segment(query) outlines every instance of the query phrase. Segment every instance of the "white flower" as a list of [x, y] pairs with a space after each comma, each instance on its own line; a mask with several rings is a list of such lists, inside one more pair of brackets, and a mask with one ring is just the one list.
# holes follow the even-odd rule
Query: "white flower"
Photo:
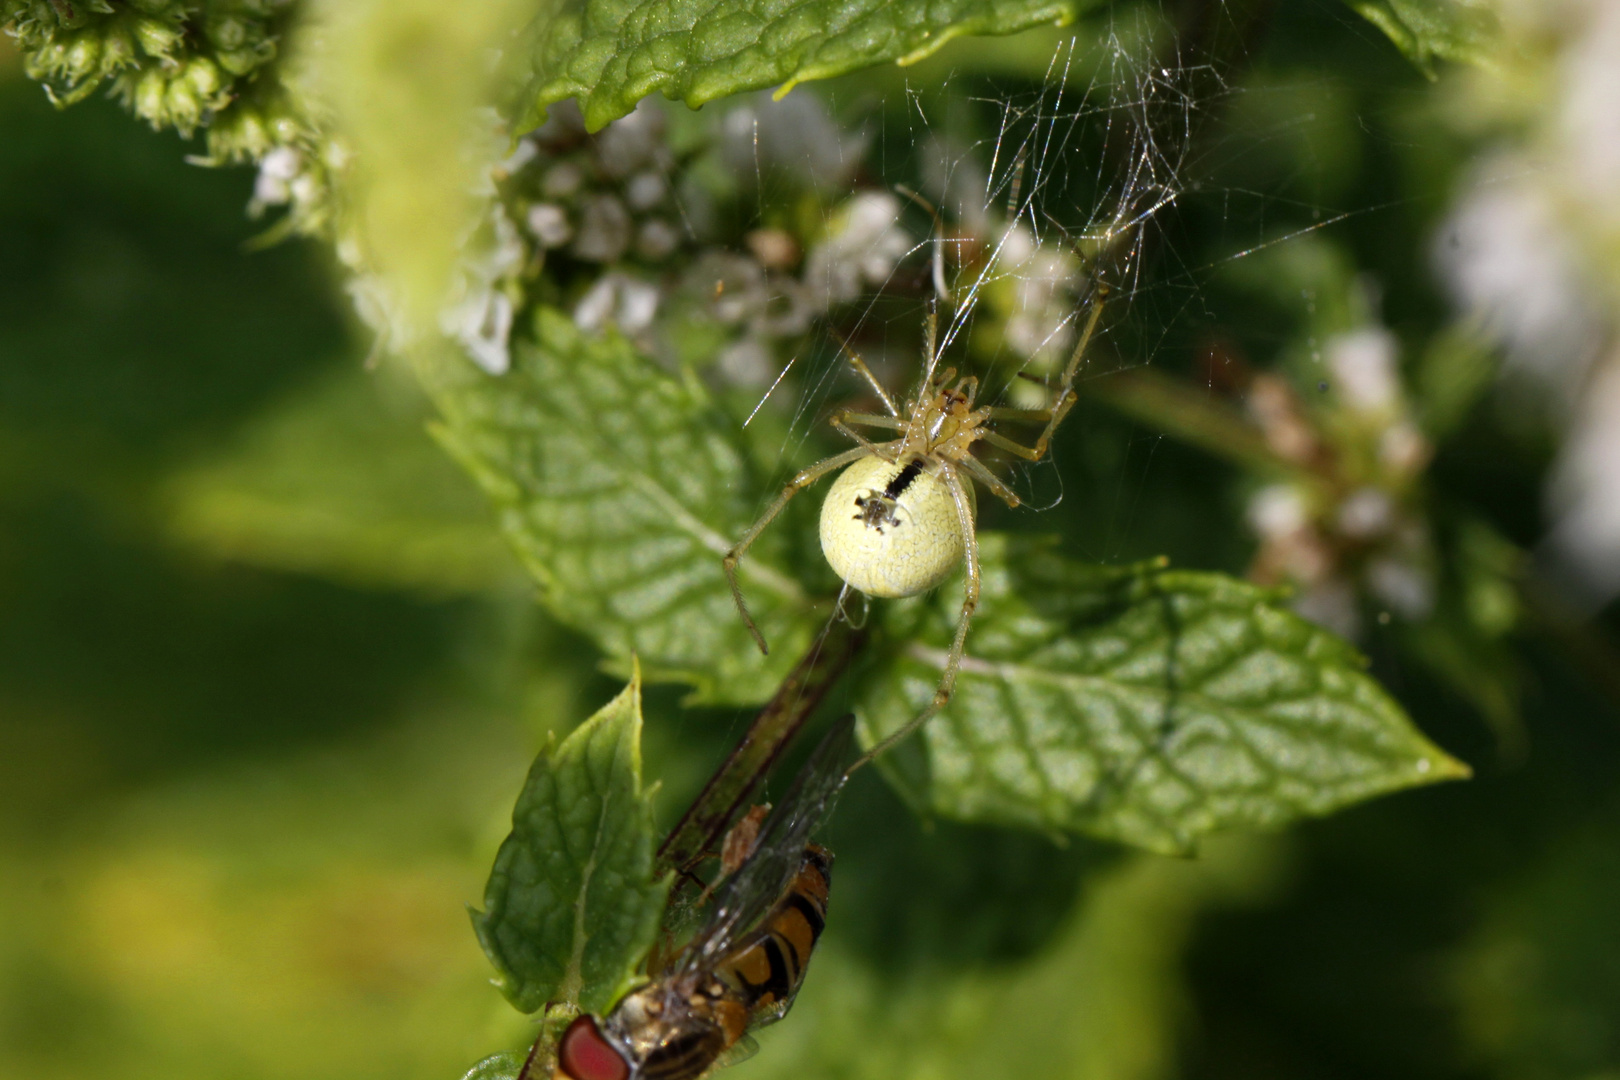
[[510, 367], [509, 340], [514, 318], [513, 303], [502, 284], [521, 269], [527, 253], [517, 229], [500, 205], [495, 203], [488, 219], [490, 230], [487, 245], [478, 253], [464, 256], [457, 270], [457, 285], [453, 300], [440, 312], [439, 323], [442, 331], [460, 342], [474, 361], [491, 375], [503, 374]]
[[1522, 156], [1499, 155], [1483, 166], [1437, 236], [1434, 252], [1436, 266], [1455, 303], [1505, 346], [1511, 364], [1559, 391], [1565, 404], [1571, 403], [1600, 333], [1599, 320], [1587, 288], [1576, 241], [1563, 224], [1541, 169]]
[[612, 122], [595, 137], [597, 157], [605, 171], [611, 176], [623, 178], [645, 168], [664, 169], [670, 166], [669, 153], [664, 142], [665, 118], [661, 109], [649, 98], [644, 98], [630, 114]]
[[1264, 539], [1280, 539], [1305, 528], [1308, 522], [1308, 511], [1297, 489], [1291, 485], [1275, 484], [1260, 489], [1249, 501], [1247, 515], [1252, 528]]
[[812, 93], [800, 91], [778, 101], [763, 92], [746, 105], [732, 110], [724, 117], [722, 149], [725, 161], [737, 175], [752, 181], [760, 169], [778, 169], [792, 174], [796, 180], [824, 190], [846, 187], [865, 157], [868, 139], [864, 132], [846, 133], [828, 114], [820, 99]]
[[611, 324], [627, 335], [634, 336], [652, 326], [660, 301], [658, 286], [617, 271], [603, 274], [577, 304], [574, 311], [574, 321], [579, 328], [587, 332], [596, 332]]
[[571, 162], [561, 162], [551, 167], [544, 176], [541, 183], [541, 189], [548, 198], [564, 199], [576, 193], [584, 185], [585, 177], [583, 170], [577, 165]]
[[824, 238], [812, 248], [806, 260], [805, 281], [821, 309], [858, 298], [865, 288], [885, 284], [900, 259], [913, 248], [913, 240], [899, 225], [901, 205], [897, 197], [887, 191], [857, 193], [846, 201], [834, 216], [832, 227]]
[[509, 338], [514, 315], [512, 302], [506, 293], [487, 287], [464, 297], [461, 302], [445, 310], [441, 315], [441, 329], [459, 341], [476, 364], [492, 375], [503, 375], [510, 367]]
[[1371, 561], [1366, 570], [1367, 583], [1372, 594], [1406, 619], [1415, 620], [1426, 618], [1433, 611], [1434, 597], [1434, 585], [1431, 574], [1413, 562], [1393, 557], [1380, 557]]
[[1575, 422], [1554, 471], [1549, 499], [1556, 518], [1549, 545], [1570, 565], [1581, 582], [1596, 598], [1605, 599], [1620, 592], [1620, 355], [1614, 355], [1585, 393]]
[[996, 250], [1000, 268], [1012, 278], [1011, 312], [1005, 324], [1004, 341], [1018, 356], [1052, 365], [1066, 359], [1075, 338], [1074, 322], [1083, 278], [1079, 260], [1064, 248], [1039, 243], [1027, 227], [1015, 224], [1004, 232]]
[[655, 262], [663, 260], [675, 252], [679, 246], [681, 237], [674, 227], [662, 219], [652, 218], [643, 222], [637, 231], [636, 250], [639, 255], [648, 260]]
[[1397, 343], [1393, 335], [1383, 327], [1368, 327], [1353, 332], [1337, 335], [1326, 341], [1324, 349], [1327, 363], [1340, 399], [1348, 408], [1363, 412], [1383, 412], [1399, 404], [1400, 386], [1396, 365]]
[[576, 257], [586, 261], [613, 263], [623, 256], [631, 241], [632, 221], [622, 202], [610, 195], [602, 194], [585, 200], [581, 209], [579, 226], [572, 251]]
[[554, 203], [537, 203], [530, 208], [527, 217], [527, 225], [542, 247], [548, 249], [560, 247], [569, 242], [574, 235], [565, 210]]
[[644, 171], [632, 176], [625, 186], [625, 197], [632, 209], [646, 211], [658, 205], [664, 198], [668, 190], [666, 182], [661, 175], [652, 171]]
[[289, 202], [292, 197], [291, 183], [302, 171], [302, 156], [298, 150], [289, 146], [280, 146], [271, 150], [260, 160], [258, 173], [254, 187], [253, 201], [261, 206], [280, 205]]

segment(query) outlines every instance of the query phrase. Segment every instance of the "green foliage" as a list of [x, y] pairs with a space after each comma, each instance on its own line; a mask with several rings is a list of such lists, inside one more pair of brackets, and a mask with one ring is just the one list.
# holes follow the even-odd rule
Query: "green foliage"
[[156, 128], [174, 128], [188, 138], [200, 125], [208, 128], [210, 157], [223, 161], [260, 156], [276, 143], [289, 141], [288, 126], [296, 130], [304, 126], [266, 69], [278, 58], [279, 43], [289, 27], [293, 5], [267, 0], [144, 0], [115, 4], [107, 0], [10, 0], [0, 12], [0, 22], [10, 25], [24, 54], [27, 74], [43, 83], [53, 101], [64, 106], [83, 100], [104, 83], [138, 116]]
[[486, 376], [461, 360], [448, 361], [435, 378], [444, 420], [437, 430], [446, 447], [472, 472], [500, 510], [502, 526], [542, 588], [542, 599], [559, 619], [592, 636], [621, 673], [637, 655], [651, 679], [688, 681], [700, 700], [751, 703], [765, 699], [808, 642], [817, 622], [801, 586], [772, 566], [772, 545], [766, 542], [743, 566], [758, 622], [775, 648], [769, 662], [762, 661], [736, 612], [721, 570], [720, 557], [753, 516], [760, 484], [752, 476], [733, 422], [713, 405], [698, 383], [666, 375], [617, 335], [587, 337], [559, 312], [542, 307], [536, 317], [534, 342], [516, 346], [513, 370], [503, 377]]
[[489, 505], [469, 476], [447, 457], [426, 431], [431, 408], [403, 373], [388, 367], [371, 372], [351, 365], [289, 395], [279, 408], [254, 419], [216, 456], [182, 470], [165, 484], [172, 532], [182, 542], [220, 558], [364, 585], [413, 589], [429, 594], [469, 594], [521, 585], [524, 574], [495, 530]]
[[524, 1055], [510, 1052], [504, 1052], [489, 1056], [475, 1064], [464, 1076], [462, 1080], [517, 1080], [525, 1062]]
[[1396, 46], [1422, 71], [1431, 78], [1436, 76], [1435, 61], [1488, 62], [1499, 40], [1501, 29], [1496, 13], [1490, 6], [1477, 0], [1346, 0], [1351, 7], [1385, 33]]
[[1611, 915], [1620, 901], [1620, 850], [1614, 842], [1615, 807], [1599, 807], [1591, 822], [1561, 837], [1550, 850], [1517, 867], [1486, 896], [1482, 920], [1448, 963], [1446, 974], [1462, 1000], [1462, 1031], [1480, 1058], [1512, 1076], [1607, 1076], [1620, 1058], [1620, 1036], [1611, 1023], [1620, 1008], [1620, 973], [1613, 960], [1620, 952], [1620, 929]]
[[577, 1003], [583, 1009], [602, 1012], [625, 990], [638, 963], [651, 945], [662, 917], [669, 880], [653, 880], [654, 835], [650, 799], [641, 789], [641, 690], [638, 672], [623, 692], [558, 745], [547, 745], [534, 764], [513, 813], [513, 830], [498, 852], [485, 893], [485, 910], [472, 916], [478, 939], [500, 974], [502, 991], [518, 1010], [531, 1013], [549, 1002]]
[[[829, 933], [793, 1017], [736, 1076], [832, 1077], [1306, 1075], [1529, 1078], [1613, 1073], [1615, 827], [1615, 714], [1565, 663], [1610, 653], [1520, 614], [1552, 437], [1518, 398], [1503, 410], [1493, 349], [1450, 330], [1426, 267], [1442, 203], [1462, 159], [1431, 113], [1388, 117], [1436, 100], [1383, 44], [1308, 5], [1276, 5], [1230, 85], [1271, 87], [1262, 109], [1239, 93], [1197, 102], [1209, 157], [1236, 155], [1227, 107], [1244, 111], [1244, 145], [1284, 147], [1235, 182], [1188, 171], [1167, 245], [1177, 266], [1233, 268], [1167, 290], [1153, 276], [1110, 317], [1108, 349], [1246, 424], [1239, 392], [1189, 358], [1293, 376], [1313, 403], [1312, 347], [1371, 318], [1398, 331], [1415, 377], [1414, 413], [1438, 455], [1411, 495], [1433, 532], [1441, 594], [1432, 615], [1362, 628], [1379, 674], [1438, 741], [1488, 759], [1467, 695], [1502, 726], [1524, 709], [1525, 763], [1482, 782], [1395, 800], [1274, 837], [1200, 838], [1202, 828], [1316, 811], [1297, 778], [1325, 775], [1324, 803], [1363, 781], [1398, 785], [1427, 747], [1347, 648], [1279, 610], [1282, 597], [1215, 574], [1083, 566], [1177, 549], [1179, 562], [1243, 573], [1250, 539], [1237, 506], [1266, 470], [1161, 439], [1150, 403], [1125, 419], [1080, 407], [1046, 468], [1013, 480], [1065, 484], [1064, 505], [1034, 515], [981, 506], [990, 527], [1062, 529], [1065, 555], [987, 530], [987, 594], [956, 704], [886, 766], [925, 813], [1016, 824], [918, 823], [872, 774], [857, 776], [833, 826], [839, 861]], [[504, 636], [508, 583], [480, 507], [421, 435], [418, 403], [397, 408], [342, 344], [294, 248], [244, 258], [237, 221], [248, 177], [156, 170], [176, 153], [94, 102], [50, 128], [7, 127], [6, 367], [0, 412], [0, 598], [7, 613], [0, 707], [0, 1072], [28, 1080], [89, 1073], [111, 1059], [144, 1076], [446, 1077], [487, 1047], [532, 1039], [533, 1028], [490, 1003], [483, 962], [446, 914], [475, 890], [535, 734], [518, 717], [564, 731], [598, 694], [592, 644]], [[696, 593], [704, 625], [673, 609], [651, 644], [671, 646], [664, 672], [716, 700], [757, 700], [820, 616], [826, 578], [804, 519], [783, 520], [763, 543], [750, 598], [777, 617], [770, 662], [750, 652], [718, 575], [718, 552], [768, 499], [787, 420], [764, 413], [743, 439], [724, 388], [699, 387], [614, 337], [586, 338], [553, 313], [532, 333], [522, 313], [508, 379], [451, 367], [433, 374], [448, 441], [496, 495], [512, 537], [548, 588], [547, 603], [628, 672], [639, 623], [611, 603], [627, 569]], [[399, 2], [418, 20], [359, 66], [369, 35], [333, 34], [349, 102], [390, 102], [370, 119], [408, 149], [377, 168], [402, 196], [377, 231], [418, 253], [464, 185], [462, 94], [434, 105], [479, 49], [406, 48], [455, 35], [465, 11]], [[898, 724], [931, 692], [959, 593], [873, 608], [874, 642], [856, 692], [869, 726]], [[950, 81], [889, 102], [865, 83], [840, 85], [901, 155], [968, 113], [973, 95], [1024, 108], [1032, 83], [981, 91], [971, 52], [938, 58]], [[698, 709], [647, 727], [648, 773], [665, 779], [676, 812], [736, 735], [737, 711]], [[1223, 655], [1254, 666], [1258, 705], [1217, 698], [1190, 728], [1173, 697]], [[607, 555], [594, 565], [567, 532], [587, 503], [561, 488], [579, 462], [608, 477]], [[1199, 842], [1196, 861], [1046, 846], [1044, 835], [1075, 829], [1169, 850]], [[1327, 738], [1277, 772], [1289, 791], [1228, 785], [1316, 721]], [[1098, 689], [1053, 692], [1048, 728], [1023, 705], [1046, 690], [1003, 675], [1035, 666]], [[1230, 861], [1249, 847], [1301, 855], [1284, 880]], [[1164, 772], [1193, 737], [1208, 794]], [[821, 403], [800, 366], [782, 387], [807, 424]], [[1001, 725], [1043, 742], [1037, 759], [982, 742]], [[1044, 793], [1089, 768], [1098, 798], [1063, 801]], [[647, 477], [687, 515], [648, 512], [632, 493]], [[522, 671], [521, 697], [488, 681], [489, 654]], [[914, 357], [916, 336], [902, 312], [884, 353]], [[1364, 311], [1338, 279], [1376, 280], [1379, 303]], [[886, 318], [909, 298], [861, 296], [862, 314]], [[520, 1054], [483, 1061], [486, 1080], [514, 1075]], [[968, 745], [979, 774], [940, 782]], [[185, 563], [198, 547], [248, 565]], [[15, 81], [1, 93], [42, 106], [38, 89]], [[1242, 199], [1255, 191], [1266, 220], [1251, 230]], [[679, 550], [665, 571], [641, 536]], [[456, 591], [456, 603], [424, 603], [421, 588]], [[908, 108], [929, 122], [895, 138]], [[267, 65], [247, 94], [279, 87]], [[1277, 686], [1308, 688], [1287, 710]], [[297, 287], [263, 268], [298, 268]]]
[[864, 0], [783, 5], [743, 0], [565, 0], [537, 20], [534, 36], [534, 77], [526, 96], [525, 128], [538, 123], [548, 105], [577, 95], [588, 126], [594, 130], [629, 112], [641, 98], [656, 91], [695, 107], [730, 94], [830, 77], [888, 61], [910, 63], [930, 55], [954, 37], [973, 34], [1007, 34], [1045, 23], [1068, 24], [1094, 0]]
[[[1166, 570], [1162, 565], [1091, 567], [1061, 557], [1050, 543], [982, 534], [982, 606], [955, 698], [923, 734], [922, 745], [898, 750], [885, 767], [920, 808], [958, 819], [1085, 833], [1168, 853], [1188, 851], [1202, 834], [1223, 828], [1275, 826], [1401, 788], [1465, 776], [1468, 770], [1428, 742], [1370, 676], [1353, 648], [1278, 606], [1274, 595], [1222, 575]], [[937, 682], [949, 636], [944, 618], [960, 600], [948, 594], [901, 609], [889, 621], [898, 653], [894, 664], [866, 680], [859, 707], [869, 742], [897, 729], [926, 704]]]
[[[1400, 788], [1466, 775], [1466, 770], [1423, 739], [1342, 641], [1274, 605], [1275, 596], [1220, 575], [1173, 573], [1156, 566], [1106, 570], [1068, 562], [1044, 545], [984, 537], [984, 590], [957, 696], [924, 736], [929, 753], [887, 767], [920, 807], [964, 820], [1089, 833], [1161, 851], [1185, 851], [1201, 833], [1237, 826], [1275, 826]], [[731, 424], [694, 385], [666, 376], [621, 338], [587, 338], [559, 313], [542, 309], [533, 346], [518, 346], [516, 368], [504, 377], [489, 377], [460, 362], [443, 367], [444, 442], [501, 506], [503, 524], [559, 617], [592, 636], [621, 667], [639, 653], [661, 677], [691, 681], [707, 700], [761, 701], [812, 631], [811, 605], [786, 577], [749, 560], [760, 623], [778, 648], [770, 667], [755, 655], [723, 581], [718, 559], [768, 492], [750, 478], [742, 444], [725, 436]], [[934, 693], [958, 602], [949, 591], [934, 599], [894, 605], [881, 658], [864, 673], [861, 709], [868, 744], [903, 725]]]

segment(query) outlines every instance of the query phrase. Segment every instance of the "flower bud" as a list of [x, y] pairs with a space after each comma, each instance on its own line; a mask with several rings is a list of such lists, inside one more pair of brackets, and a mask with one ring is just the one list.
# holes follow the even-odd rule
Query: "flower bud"
[[200, 121], [206, 105], [186, 79], [176, 79], [169, 83], [166, 98], [167, 120], [185, 136], [189, 136], [193, 132]]
[[249, 24], [244, 20], [231, 16], [220, 16], [209, 19], [205, 27], [205, 34], [209, 41], [221, 51], [239, 50], [247, 43], [249, 35]]
[[136, 19], [133, 25], [134, 35], [144, 52], [154, 58], [165, 59], [180, 42], [183, 33], [176, 27], [154, 18]]
[[167, 83], [162, 71], [155, 65], [145, 69], [136, 77], [130, 97], [130, 104], [136, 115], [155, 126], [160, 126], [166, 115], [165, 98]]
[[184, 78], [199, 99], [207, 101], [220, 93], [223, 83], [218, 67], [207, 57], [198, 56], [191, 59], [186, 66]]
[[94, 76], [99, 74], [102, 55], [101, 39], [94, 34], [81, 33], [74, 36], [66, 47], [63, 60], [63, 68], [76, 81]]
[[110, 71], [127, 66], [135, 62], [135, 43], [131, 34], [124, 28], [115, 25], [109, 27], [100, 39], [100, 48], [104, 70]]

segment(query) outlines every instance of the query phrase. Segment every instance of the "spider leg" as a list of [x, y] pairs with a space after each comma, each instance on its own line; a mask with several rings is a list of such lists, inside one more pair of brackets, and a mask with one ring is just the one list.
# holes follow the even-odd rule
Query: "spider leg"
[[862, 376], [877, 394], [892, 417], [899, 417], [899, 411], [892, 397], [868, 366], [843, 337], [839, 335], [839, 342], [847, 358], [858, 374]]
[[925, 325], [925, 364], [923, 377], [918, 387], [910, 415], [920, 415], [930, 397], [934, 394], [936, 385], [936, 368], [940, 358], [937, 349], [938, 330], [937, 317], [937, 302], [930, 300]]
[[843, 412], [832, 416], [831, 425], [841, 433], [855, 442], [866, 452], [890, 462], [894, 461], [894, 456], [887, 448], [890, 444], [878, 445], [846, 425], [845, 420], [861, 423], [869, 423], [877, 421], [873, 426], [892, 427], [897, 430], [903, 430], [903, 425], [899, 422], [888, 418]]
[[724, 555], [722, 565], [735, 603], [751, 635], [763, 654], [768, 655], [768, 646], [748, 610], [737, 577], [737, 567], [743, 555], [768, 525], [777, 517], [794, 495], [830, 472], [867, 455], [869, 451], [862, 445], [831, 456], [802, 471], [792, 479], [765, 512]]
[[919, 714], [898, 730], [878, 743], [847, 770], [846, 777], [916, 731], [935, 715], [949, 702], [964, 653], [967, 633], [979, 601], [980, 577], [977, 543], [971, 504], [961, 478], [951, 463], [942, 461], [940, 472], [951, 494], [956, 507], [963, 539], [966, 570], [964, 598], [954, 639], [940, 683], [930, 704]]
[[1023, 421], [1034, 423], [1047, 423], [1052, 415], [1052, 409], [1015, 409], [996, 406], [992, 406], [985, 410], [988, 419], [993, 420]]
[[1034, 456], [1029, 460], [1038, 460], [1045, 455], [1049, 443], [1055, 431], [1077, 399], [1073, 384], [1080, 363], [1088, 348], [1096, 328], [1109, 291], [1108, 284], [1098, 282], [1085, 327], [1065, 368], [1062, 376], [1058, 401], [1054, 404], [1046, 426], [1033, 447]]
[[877, 414], [857, 412], [848, 410], [841, 410], [835, 415], [845, 423], [853, 423], [890, 430], [905, 431], [906, 424], [897, 418], [881, 416]]
[[1024, 446], [994, 432], [986, 431], [981, 434], [982, 441], [1007, 451], [1032, 462], [1040, 460], [1044, 453], [1044, 447], [1030, 448]]
[[981, 462], [975, 458], [968, 456], [959, 463], [976, 479], [995, 495], [1003, 500], [1009, 507], [1016, 508], [1021, 504], [1020, 498], [1002, 481]]

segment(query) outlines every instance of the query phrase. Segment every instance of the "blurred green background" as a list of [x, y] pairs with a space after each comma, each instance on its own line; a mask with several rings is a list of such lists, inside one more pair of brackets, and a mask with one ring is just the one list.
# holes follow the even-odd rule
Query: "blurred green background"
[[[533, 1033], [501, 1000], [467, 924], [526, 766], [548, 730], [566, 731], [614, 693], [589, 645], [547, 621], [492, 528], [481, 497], [425, 434], [426, 405], [396, 372], [364, 367], [370, 350], [322, 250], [302, 241], [255, 249], [251, 171], [194, 168], [174, 135], [150, 133], [100, 97], [60, 113], [0, 50], [0, 1078], [135, 1080], [445, 1078]], [[851, 786], [830, 834], [840, 859], [830, 932], [794, 1012], [735, 1077], [1456, 1078], [1592, 1080], [1620, 1078], [1620, 725], [1611, 645], [1617, 611], [1599, 590], [1583, 614], [1527, 617], [1505, 638], [1521, 697], [1493, 727], [1459, 688], [1418, 663], [1401, 623], [1372, 622], [1362, 639], [1377, 672], [1430, 736], [1477, 768], [1474, 781], [1401, 795], [1278, 835], [1223, 837], [1190, 861], [981, 828], [917, 823], [870, 773]], [[1268, 368], [1312, 333], [1314, 302], [1288, 255], [1324, 243], [1380, 294], [1379, 317], [1409, 346], [1405, 375], [1422, 383], [1424, 348], [1457, 319], [1434, 270], [1433, 239], [1482, 159], [1539, 137], [1530, 79], [1451, 72], [1430, 83], [1348, 7], [1285, 3], [1240, 28], [1215, 21], [1208, 47], [1232, 49], [1205, 88], [1182, 201], [1157, 239], [1156, 278], [1134, 303], [1131, 325], [1158, 370], [1196, 379], [1214, 346]], [[1256, 545], [1243, 520], [1248, 480], [1233, 467], [1089, 399], [1075, 414], [1059, 471], [1071, 494], [1049, 520], [1100, 559], [1169, 553], [1182, 565], [1244, 573]], [[1422, 499], [1534, 551], [1548, 529], [1542, 493], [1570, 429], [1513, 382], [1486, 380], [1439, 443]], [[734, 710], [681, 710], [673, 690], [649, 695], [647, 768], [672, 819], [749, 717]], [[963, 43], [903, 77], [1035, 79], [1056, 38], [1042, 34], [989, 48]], [[882, 108], [903, 117], [908, 95], [897, 74], [827, 98], [883, 91]], [[1516, 74], [1562, 71], [1556, 26]]]

